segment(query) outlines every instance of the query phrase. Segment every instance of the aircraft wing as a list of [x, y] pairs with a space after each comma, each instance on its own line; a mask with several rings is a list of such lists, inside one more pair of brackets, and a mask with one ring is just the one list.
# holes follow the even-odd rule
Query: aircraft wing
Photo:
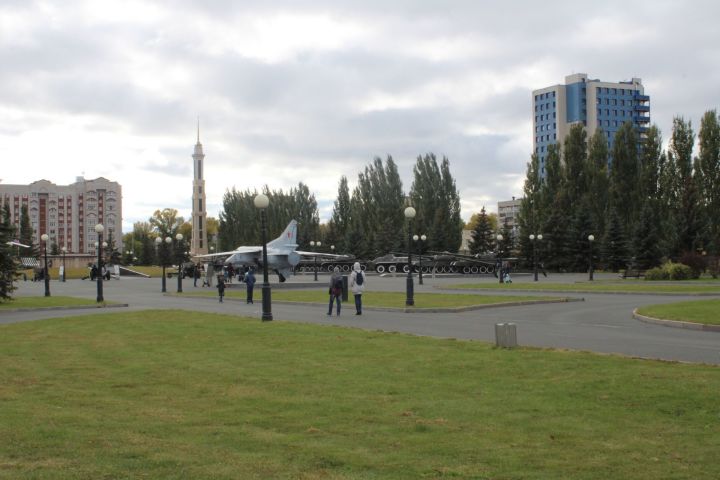
[[324, 258], [346, 258], [349, 256], [338, 254], [334, 254], [319, 252], [313, 252], [301, 251], [295, 250], [296, 253], [302, 256]]
[[195, 257], [200, 258], [210, 258], [227, 257], [239, 253], [255, 253], [262, 252], [262, 247], [239, 247], [238, 249], [231, 251], [221, 252], [208, 254], [198, 255]]
[[10, 241], [5, 243], [7, 244], [7, 245], [20, 247], [29, 248], [31, 247], [27, 245], [25, 245], [17, 241]]

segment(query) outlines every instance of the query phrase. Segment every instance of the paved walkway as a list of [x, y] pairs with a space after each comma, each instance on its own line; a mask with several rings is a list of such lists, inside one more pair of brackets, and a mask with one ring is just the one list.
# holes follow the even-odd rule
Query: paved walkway
[[[340, 317], [325, 315], [326, 305], [286, 305], [276, 302], [272, 305], [274, 320], [337, 325], [374, 330], [402, 332], [418, 335], [487, 341], [494, 342], [494, 327], [496, 323], [512, 322], [517, 324], [518, 343], [528, 346], [563, 348], [668, 360], [720, 364], [720, 333], [686, 330], [644, 323], [632, 318], [632, 310], [640, 306], [689, 300], [707, 297], [630, 294], [562, 294], [542, 292], [534, 293], [522, 292], [523, 295], [556, 295], [585, 298], [583, 302], [507, 307], [457, 313], [411, 313], [365, 310], [362, 316], [355, 316], [352, 300]], [[261, 318], [260, 284], [256, 285], [256, 304], [228, 300], [222, 304], [212, 299], [165, 296], [160, 293], [160, 279], [123, 278], [104, 283], [104, 299], [130, 304], [127, 310], [162, 309], [181, 309], [232, 314]], [[123, 312], [127, 309], [0, 312], [0, 324], [77, 315], [94, 315]], [[88, 281], [70, 280], [64, 283], [51, 281], [51, 294], [92, 298], [96, 296], [95, 284]], [[436, 287], [467, 281], [496, 282], [492, 277], [456, 278], [424, 276], [424, 285], [420, 285], [415, 277], [415, 292], [436, 292]], [[402, 276], [386, 277], [368, 275], [366, 296], [371, 296], [373, 290], [404, 291], [406, 279]], [[313, 282], [312, 273], [290, 278], [289, 283], [315, 285], [324, 289], [328, 280], [327, 275], [320, 275], [318, 283]], [[43, 295], [44, 283], [20, 282], [18, 295]], [[541, 277], [540, 282], [574, 282], [587, 280], [586, 275], [552, 275], [547, 278]], [[514, 275], [514, 283], [531, 282], [531, 276]], [[186, 279], [182, 285], [186, 293], [194, 290], [191, 279]], [[167, 282], [168, 292], [175, 292], [177, 283], [175, 279]], [[617, 276], [596, 274], [596, 280], [609, 279]], [[496, 292], [491, 294], [519, 294], [515, 292]], [[274, 289], [283, 287], [273, 284]]]

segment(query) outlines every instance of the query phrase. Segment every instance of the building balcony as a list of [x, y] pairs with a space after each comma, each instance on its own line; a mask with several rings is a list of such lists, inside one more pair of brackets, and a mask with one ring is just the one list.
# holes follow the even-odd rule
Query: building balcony
[[650, 99], [651, 98], [647, 95], [635, 94], [633, 97], [634, 100], [639, 101], [649, 101]]
[[634, 109], [636, 112], [649, 112], [650, 110], [650, 106], [648, 105], [636, 105], [635, 104]]
[[635, 116], [634, 115], [633, 120], [635, 123], [649, 123], [650, 121], [650, 117], [646, 116]]

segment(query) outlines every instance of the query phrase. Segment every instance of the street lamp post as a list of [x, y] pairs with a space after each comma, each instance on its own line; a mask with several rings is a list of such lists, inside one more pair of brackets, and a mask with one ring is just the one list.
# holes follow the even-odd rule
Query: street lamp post
[[502, 234], [497, 234], [496, 238], [497, 242], [497, 250], [496, 259], [497, 257], [496, 266], [498, 272], [499, 283], [504, 283], [503, 277], [502, 258], [501, 243], [504, 238]]
[[418, 243], [419, 268], [419, 284], [423, 286], [423, 279], [422, 256], [422, 244], [428, 237], [424, 234], [419, 236], [417, 235], [413, 235], [413, 240]]
[[536, 245], [536, 241], [541, 241], [543, 237], [541, 233], [536, 235], [530, 233], [529, 238], [532, 243], [533, 251], [533, 263], [534, 281], [537, 282], [538, 280], [538, 269], [537, 262]]
[[587, 236], [589, 243], [589, 281], [593, 281], [594, 280], [593, 275], [593, 254], [592, 250], [593, 246], [593, 243], [595, 239], [594, 235], [591, 234]]
[[101, 224], [96, 224], [94, 228], [98, 236], [97, 247], [97, 265], [96, 286], [97, 292], [96, 301], [99, 303], [104, 302], [103, 289], [102, 266], [102, 234], [104, 230], [104, 226]]
[[67, 248], [63, 246], [61, 250], [62, 254], [62, 262], [63, 272], [61, 276], [61, 282], [65, 282], [66, 278], [65, 256], [67, 252]]
[[[310, 240], [310, 245], [313, 249], [313, 251], [317, 253], [317, 249], [315, 247], [319, 248], [321, 246], [321, 242], [319, 241], [314, 241]], [[318, 281], [317, 270], [317, 255], [314, 255], [314, 281]]]
[[46, 234], [42, 234], [41, 239], [44, 243], [44, 270], [43, 274], [45, 291], [44, 294], [45, 297], [51, 297], [50, 291], [49, 284], [49, 275], [47, 253], [47, 243], [50, 237]]
[[267, 258], [267, 248], [266, 239], [267, 235], [266, 228], [266, 210], [269, 204], [269, 198], [265, 195], [261, 193], [256, 196], [254, 200], [255, 207], [259, 209], [261, 214], [261, 228], [263, 251], [263, 261], [262, 259], [263, 271], [262, 300], [262, 321], [272, 321], [273, 319], [271, 308], [271, 289], [268, 281]]
[[[163, 262], [161, 259], [160, 250], [162, 241], [162, 237], [157, 237], [155, 238], [156, 252], [157, 258], [159, 263], [162, 264]], [[165, 292], [165, 288], [164, 269], [163, 272], [161, 283], [162, 285], [161, 292]]]
[[179, 253], [178, 256], [178, 270], [177, 289], [177, 293], [183, 293], [182, 284], [182, 265], [183, 261], [182, 254], [183, 249], [182, 246], [183, 235], [181, 233], [177, 233], [176, 237], [177, 243], [176, 247]]
[[404, 210], [404, 214], [408, 221], [408, 227], [407, 225], [408, 233], [407, 247], [408, 253], [408, 270], [406, 284], [406, 306], [414, 306], [414, 286], [412, 274], [411, 244], [412, 234], [412, 220], [416, 215], [416, 210], [410, 206]]

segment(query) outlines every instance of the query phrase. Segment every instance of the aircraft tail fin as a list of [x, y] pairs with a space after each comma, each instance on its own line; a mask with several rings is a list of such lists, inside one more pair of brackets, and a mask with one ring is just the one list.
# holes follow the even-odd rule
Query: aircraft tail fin
[[297, 246], [297, 220], [291, 220], [283, 233], [278, 237], [274, 240], [267, 243], [268, 247], [293, 247], [293, 248]]

